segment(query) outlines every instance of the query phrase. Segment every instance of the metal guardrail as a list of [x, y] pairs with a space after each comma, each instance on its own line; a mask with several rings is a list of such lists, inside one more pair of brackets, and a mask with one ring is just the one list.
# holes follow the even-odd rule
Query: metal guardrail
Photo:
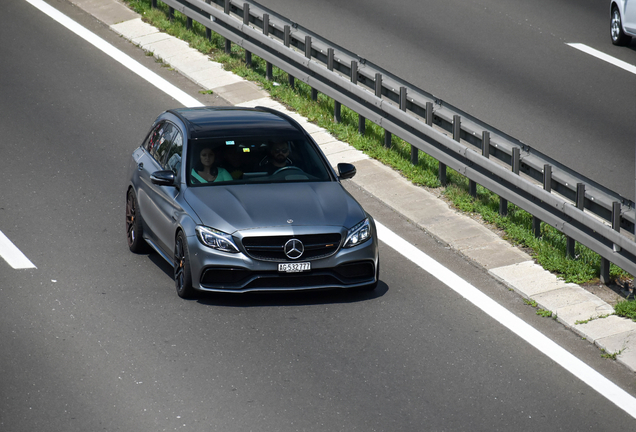
[[602, 256], [601, 278], [605, 283], [609, 278], [609, 261], [636, 276], [636, 242], [627, 236], [634, 233], [636, 211], [633, 202], [579, 174], [538, 151], [406, 82], [360, 57], [252, 1], [234, 3], [230, 0], [160, 0], [169, 6], [171, 15], [175, 9], [185, 15], [190, 25], [192, 19], [226, 39], [226, 51], [232, 42], [245, 49], [248, 64], [252, 53], [267, 61], [267, 75], [271, 80], [271, 64], [288, 73], [292, 84], [294, 79], [299, 79], [312, 87], [313, 96], [320, 92], [335, 100], [335, 119], [340, 117], [340, 106], [344, 105], [360, 115], [360, 130], [363, 131], [365, 118], [386, 129], [386, 142], [390, 144], [390, 134], [394, 134], [412, 145], [412, 161], [420, 150], [440, 161], [440, 179], [444, 184], [447, 165], [470, 179], [471, 193], [477, 183], [500, 196], [500, 211], [505, 214], [507, 200], [533, 215], [537, 234], [540, 220], [568, 235], [568, 250], [573, 255], [575, 240]]

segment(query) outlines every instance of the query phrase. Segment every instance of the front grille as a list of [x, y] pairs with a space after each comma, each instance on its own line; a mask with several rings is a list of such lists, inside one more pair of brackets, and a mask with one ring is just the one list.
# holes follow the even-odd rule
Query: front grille
[[289, 236], [274, 236], [252, 237], [246, 237], [241, 240], [248, 255], [254, 259], [270, 261], [292, 261], [284, 254], [284, 246], [290, 239], [298, 239], [304, 244], [304, 253], [298, 260], [313, 260], [327, 257], [334, 254], [338, 250], [341, 240], [341, 233], [329, 233], [327, 234], [320, 234]]

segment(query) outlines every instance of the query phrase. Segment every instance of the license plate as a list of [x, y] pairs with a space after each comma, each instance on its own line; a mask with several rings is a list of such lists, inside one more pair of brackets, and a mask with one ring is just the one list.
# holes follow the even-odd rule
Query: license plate
[[278, 271], [281, 272], [290, 273], [301, 272], [310, 270], [310, 262], [299, 262], [295, 263], [278, 263]]

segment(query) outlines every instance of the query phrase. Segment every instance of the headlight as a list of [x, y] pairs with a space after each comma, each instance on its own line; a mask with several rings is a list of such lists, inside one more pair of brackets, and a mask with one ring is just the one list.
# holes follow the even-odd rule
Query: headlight
[[231, 235], [211, 228], [199, 225], [195, 228], [198, 239], [204, 245], [221, 251], [233, 253], [238, 253], [239, 251], [234, 243]]
[[344, 248], [350, 248], [358, 245], [370, 239], [371, 237], [371, 229], [368, 218], [357, 224], [349, 230], [347, 234], [347, 238], [344, 245]]

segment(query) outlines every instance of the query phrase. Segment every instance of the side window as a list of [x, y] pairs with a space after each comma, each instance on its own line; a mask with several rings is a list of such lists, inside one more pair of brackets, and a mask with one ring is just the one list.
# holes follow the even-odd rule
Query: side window
[[164, 122], [159, 122], [153, 129], [148, 136], [146, 140], [143, 145], [144, 149], [151, 154], [154, 154], [159, 143], [163, 130]]
[[178, 173], [181, 166], [183, 142], [183, 138], [182, 135], [177, 128], [174, 128], [174, 134], [172, 138], [171, 145], [169, 148], [165, 159], [166, 163], [162, 164], [162, 168], [172, 170], [176, 174]]
[[163, 166], [170, 148], [175, 134], [176, 134], [177, 130], [171, 123], [165, 122], [160, 130], [160, 137], [159, 142], [155, 145], [153, 149], [150, 153], [161, 166]]

